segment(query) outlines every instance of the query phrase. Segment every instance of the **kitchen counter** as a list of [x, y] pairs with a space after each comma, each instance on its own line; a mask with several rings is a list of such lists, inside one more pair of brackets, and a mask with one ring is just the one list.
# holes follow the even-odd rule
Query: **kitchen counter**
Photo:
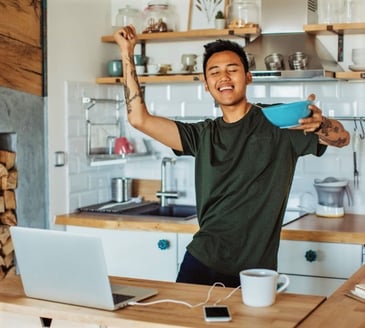
[[[323, 242], [365, 244], [365, 215], [346, 214], [341, 218], [321, 218], [314, 215], [307, 215], [282, 227], [281, 239], [292, 240], [299, 240]], [[74, 213], [56, 216], [55, 220], [55, 224], [108, 229], [137, 230], [152, 231], [174, 232], [179, 233], [195, 233], [198, 229], [197, 219], [193, 219], [185, 221], [176, 221], [147, 218], [134, 218], [130, 216], [99, 214], [82, 212], [84, 213]]]
[[[0, 282], [0, 310], [14, 313], [84, 323], [92, 323], [103, 326], [143, 328], [147, 326], [151, 328], [176, 327], [253, 327], [259, 328], [270, 327], [295, 327], [325, 301], [325, 296], [299, 295], [287, 293], [282, 293], [277, 296], [276, 303], [272, 306], [264, 308], [254, 308], [246, 306], [242, 303], [241, 291], [237, 290], [233, 295], [222, 303], [229, 306], [233, 320], [229, 323], [208, 323], [203, 320], [202, 305], [191, 309], [181, 304], [167, 303], [161, 303], [148, 306], [131, 306], [115, 311], [106, 311], [28, 298], [24, 294], [22, 285], [19, 276], [10, 276]], [[144, 302], [167, 299], [180, 300], [194, 305], [202, 302], [206, 299], [210, 286], [125, 278], [115, 278], [111, 279], [115, 283], [122, 283], [158, 289], [158, 294]], [[212, 291], [210, 304], [227, 296], [234, 289], [218, 287]]]

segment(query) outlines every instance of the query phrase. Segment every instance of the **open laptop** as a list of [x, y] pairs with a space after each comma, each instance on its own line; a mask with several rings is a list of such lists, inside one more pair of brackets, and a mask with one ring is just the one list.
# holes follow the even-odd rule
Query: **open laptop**
[[119, 285], [112, 285], [109, 280], [101, 240], [95, 236], [86, 235], [60, 231], [12, 226], [10, 230], [15, 252], [16, 261], [26, 295], [29, 297], [108, 310], [113, 310], [127, 306], [129, 302], [139, 301], [157, 294], [157, 290], [142, 287]]

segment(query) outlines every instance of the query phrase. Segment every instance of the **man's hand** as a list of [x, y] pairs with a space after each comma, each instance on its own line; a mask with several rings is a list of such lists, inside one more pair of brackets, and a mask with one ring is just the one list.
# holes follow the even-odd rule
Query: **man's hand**
[[[316, 106], [312, 104], [308, 106], [311, 111], [312, 111], [312, 115], [306, 118], [303, 118], [299, 120], [300, 125], [296, 127], [292, 128], [294, 129], [303, 130], [304, 132], [305, 133], [310, 132], [314, 132], [318, 130], [323, 122], [323, 120], [322, 111]], [[309, 101], [314, 101], [315, 99], [315, 95], [311, 93], [308, 98]]]
[[[316, 105], [311, 104], [308, 108], [312, 111], [312, 115], [310, 117], [299, 120], [300, 126], [293, 128], [299, 130], [303, 130], [304, 134], [308, 132], [313, 132], [317, 134], [319, 138], [319, 143], [332, 146], [339, 147], [343, 147], [349, 144], [350, 140], [350, 136], [348, 132], [339, 121], [334, 119], [330, 119], [322, 115], [321, 111]], [[307, 99], [314, 102], [315, 97], [312, 93]]]
[[136, 31], [134, 26], [133, 25], [129, 25], [120, 29], [114, 33], [114, 39], [120, 48], [121, 52], [121, 56], [134, 53], [134, 49], [137, 42]]

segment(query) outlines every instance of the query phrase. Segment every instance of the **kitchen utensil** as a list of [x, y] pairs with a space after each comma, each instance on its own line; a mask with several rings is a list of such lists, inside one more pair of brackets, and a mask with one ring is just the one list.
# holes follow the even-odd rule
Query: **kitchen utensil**
[[124, 154], [128, 154], [133, 152], [134, 150], [133, 146], [126, 137], [120, 137], [115, 139], [114, 152], [116, 154], [120, 154], [118, 155]]
[[157, 65], [159, 66], [159, 73], [162, 74], [166, 74], [171, 71], [171, 65], [169, 64], [161, 64]]
[[270, 106], [262, 108], [262, 112], [271, 123], [281, 128], [285, 128], [290, 127], [297, 126], [299, 119], [303, 118], [308, 116], [311, 112], [308, 105], [312, 102], [308, 101], [301, 101], [297, 102]]
[[140, 54], [136, 54], [133, 56], [135, 65], [145, 65], [147, 61], [147, 58], [144, 56]]
[[108, 154], [110, 155], [114, 153], [115, 142], [116, 138], [115, 136], [108, 136], [107, 139], [107, 144]]
[[292, 69], [297, 70], [301, 70], [306, 68], [308, 63], [308, 56], [304, 53], [299, 51], [294, 53], [288, 57], [289, 67]]
[[122, 68], [122, 61], [120, 60], [110, 60], [107, 65], [108, 75], [111, 76], [115, 77], [122, 76], [123, 71]]
[[143, 33], [147, 33], [166, 32], [175, 30], [175, 26], [176, 18], [174, 13], [171, 7], [169, 7], [167, 0], [153, 0], [148, 2], [148, 6], [144, 10], [143, 14], [144, 18], [144, 27]]
[[354, 169], [353, 171], [354, 187], [355, 189], [359, 189], [359, 174], [357, 162], [357, 157], [359, 153], [360, 140], [360, 136], [358, 132], [356, 126], [352, 137], [353, 155], [353, 165]]
[[181, 57], [181, 63], [182, 63], [184, 67], [183, 68], [184, 71], [188, 71], [192, 72], [193, 71], [196, 64], [196, 60], [198, 56], [195, 54], [183, 54]]
[[116, 178], [112, 178], [111, 189], [112, 187], [112, 200], [119, 203], [122, 202], [126, 202], [130, 200], [131, 200], [132, 196], [131, 197], [132, 191], [132, 179], [130, 178], [122, 177], [118, 177]]
[[355, 65], [356, 66], [365, 66], [365, 48], [355, 48], [353, 49], [352, 50], [352, 61]]
[[258, 24], [259, 20], [259, 9], [255, 1], [237, 0], [232, 0], [227, 7], [228, 17], [228, 24], [227, 24], [229, 28], [238, 28], [254, 24]]
[[[242, 299], [243, 303], [249, 306], [258, 307], [264, 307], [272, 305], [275, 302], [276, 294], [280, 293], [288, 287], [290, 282], [289, 277], [283, 274], [278, 274], [275, 270], [261, 269], [248, 269], [240, 272], [240, 278], [242, 295]], [[277, 287], [279, 279], [283, 281], [283, 285], [281, 285], [279, 289]]]
[[136, 29], [137, 33], [141, 33], [141, 24], [140, 24], [142, 16], [142, 13], [138, 10], [128, 5], [125, 6], [127, 7], [118, 10], [118, 14], [117, 14], [115, 23], [117, 28], [118, 28], [129, 25], [133, 25]]
[[150, 74], [157, 74], [159, 71], [159, 66], [156, 64], [148, 64], [147, 67], [147, 73]]
[[343, 10], [342, 0], [318, 0], [318, 23], [323, 24], [329, 24], [338, 23], [342, 14], [341, 14]]
[[284, 67], [284, 62], [283, 55], [282, 55], [278, 53], [273, 53], [265, 57], [265, 64], [267, 69], [270, 70], [283, 70], [285, 66]]
[[137, 75], [141, 75], [145, 73], [145, 66], [143, 65], [137, 65], [135, 66]]
[[314, 186], [317, 192], [318, 198], [318, 202], [316, 210], [316, 215], [326, 217], [340, 217], [344, 216], [344, 208], [343, 201], [345, 193], [346, 193], [348, 200], [349, 205], [352, 203], [351, 196], [348, 189], [348, 180], [344, 179], [339, 179], [332, 177], [328, 177], [322, 180], [320, 179], [314, 179]]
[[254, 55], [250, 53], [246, 53], [246, 55], [248, 63], [249, 70], [254, 69], [256, 66], [255, 59]]

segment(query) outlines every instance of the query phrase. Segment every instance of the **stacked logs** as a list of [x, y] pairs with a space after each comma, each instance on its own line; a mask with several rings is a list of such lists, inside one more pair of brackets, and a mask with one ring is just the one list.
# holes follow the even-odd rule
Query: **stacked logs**
[[9, 227], [17, 224], [16, 211], [16, 199], [15, 190], [17, 186], [18, 174], [15, 165], [16, 153], [4, 150], [0, 150], [0, 280], [10, 273], [15, 271], [14, 262], [14, 251], [12, 241], [11, 242]]

